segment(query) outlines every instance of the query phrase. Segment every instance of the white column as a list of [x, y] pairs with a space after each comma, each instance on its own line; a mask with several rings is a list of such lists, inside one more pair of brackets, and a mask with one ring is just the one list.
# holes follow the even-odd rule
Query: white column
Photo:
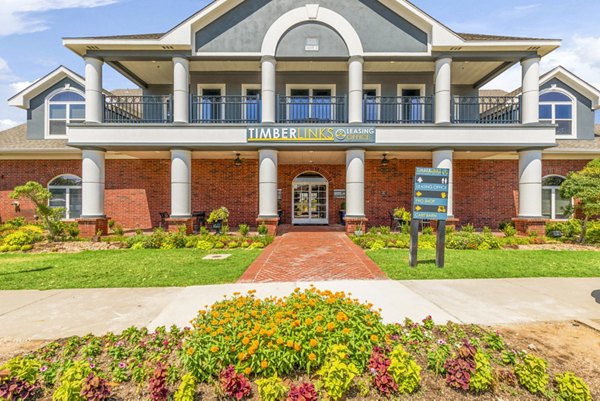
[[539, 123], [539, 75], [540, 57], [533, 57], [521, 61], [522, 71], [522, 124]]
[[84, 149], [82, 153], [82, 218], [105, 217], [104, 207], [105, 189], [105, 150], [94, 150]]
[[435, 73], [434, 77], [435, 83], [435, 97], [434, 101], [435, 105], [435, 123], [438, 124], [451, 122], [451, 77], [452, 59], [447, 57], [436, 60], [435, 67]]
[[102, 87], [102, 73], [103, 61], [100, 59], [92, 57], [85, 57], [85, 118], [86, 122], [95, 123], [99, 123], [103, 122], [103, 113], [104, 109]]
[[261, 149], [259, 152], [259, 218], [274, 218], [278, 217], [277, 181], [278, 157], [278, 151], [273, 149]]
[[349, 89], [348, 106], [349, 114], [348, 112], [349, 123], [363, 123], [363, 65], [363, 57], [359, 56], [352, 56], [349, 60]]
[[365, 149], [351, 149], [346, 151], [346, 217], [365, 217], [364, 206], [364, 176], [365, 164], [364, 159], [365, 153]]
[[276, 118], [276, 61], [274, 57], [270, 56], [264, 56], [261, 60], [262, 70], [261, 95], [262, 101], [262, 122], [267, 123], [274, 123]]
[[184, 149], [171, 149], [171, 217], [174, 218], [184, 218], [191, 217], [191, 179], [192, 151]]
[[453, 149], [440, 149], [432, 152], [432, 166], [435, 168], [440, 168], [449, 169], [449, 180], [447, 198], [448, 202], [447, 211], [448, 217], [453, 217], [453, 153]]
[[527, 150], [519, 152], [519, 217], [530, 218], [542, 218], [542, 150]]
[[175, 123], [189, 123], [189, 62], [186, 58], [178, 57], [173, 57], [173, 119]]

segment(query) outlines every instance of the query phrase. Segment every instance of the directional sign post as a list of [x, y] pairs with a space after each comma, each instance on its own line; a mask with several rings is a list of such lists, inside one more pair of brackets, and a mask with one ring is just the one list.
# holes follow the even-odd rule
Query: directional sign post
[[449, 169], [435, 168], [425, 168], [417, 167], [415, 175], [414, 184], [413, 202], [411, 226], [411, 237], [409, 262], [412, 267], [417, 266], [418, 236], [418, 220], [438, 220], [437, 231], [436, 260], [437, 267], [444, 267], [445, 236], [445, 225], [447, 218]]

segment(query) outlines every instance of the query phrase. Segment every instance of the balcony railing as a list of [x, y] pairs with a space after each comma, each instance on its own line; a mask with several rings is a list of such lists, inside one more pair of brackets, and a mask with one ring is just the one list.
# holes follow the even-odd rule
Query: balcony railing
[[259, 123], [261, 120], [261, 103], [259, 94], [250, 96], [192, 96], [190, 107], [190, 123], [209, 123], [213, 124], [224, 123]]
[[488, 97], [452, 96], [452, 119], [453, 123], [462, 124], [521, 124], [521, 106], [520, 97]]
[[347, 100], [346, 96], [278, 96], [277, 101], [277, 122], [282, 123], [344, 123], [348, 121], [347, 110]]
[[433, 107], [434, 101], [433, 96], [414, 97], [412, 96], [388, 97], [374, 96], [365, 96], [363, 100], [363, 122], [369, 124], [416, 124], [433, 123]]
[[132, 124], [149, 123], [169, 123], [173, 121], [172, 116], [172, 106], [173, 104], [171, 96], [145, 95], [147, 96], [105, 96], [104, 103], [104, 123]]

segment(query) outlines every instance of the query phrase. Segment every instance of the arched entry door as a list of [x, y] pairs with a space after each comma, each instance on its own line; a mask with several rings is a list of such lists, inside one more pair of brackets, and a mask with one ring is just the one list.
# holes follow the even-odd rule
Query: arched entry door
[[307, 172], [296, 177], [293, 182], [292, 195], [293, 193], [293, 213], [292, 224], [328, 224], [328, 181], [321, 175], [314, 172]]

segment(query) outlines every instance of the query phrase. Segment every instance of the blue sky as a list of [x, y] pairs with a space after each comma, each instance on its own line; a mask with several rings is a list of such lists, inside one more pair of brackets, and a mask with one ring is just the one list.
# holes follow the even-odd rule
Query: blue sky
[[[83, 73], [83, 61], [61, 45], [62, 37], [164, 32], [207, 4], [207, 0], [6, 0], [0, 0], [0, 130], [25, 121], [25, 111], [7, 106], [6, 99], [30, 83], [62, 64], [79, 73]], [[498, 7], [498, 2], [489, 0], [413, 0], [413, 2], [431, 15], [458, 32], [516, 35], [564, 39], [562, 48], [545, 58], [542, 65], [544, 72], [560, 63], [590, 82], [600, 87], [600, 26], [597, 21], [600, 14], [600, 0], [502, 0], [502, 7]], [[520, 68], [514, 68], [488, 86], [510, 90], [518, 86], [520, 79]], [[106, 88], [133, 87], [131, 83], [107, 67], [104, 82]]]

